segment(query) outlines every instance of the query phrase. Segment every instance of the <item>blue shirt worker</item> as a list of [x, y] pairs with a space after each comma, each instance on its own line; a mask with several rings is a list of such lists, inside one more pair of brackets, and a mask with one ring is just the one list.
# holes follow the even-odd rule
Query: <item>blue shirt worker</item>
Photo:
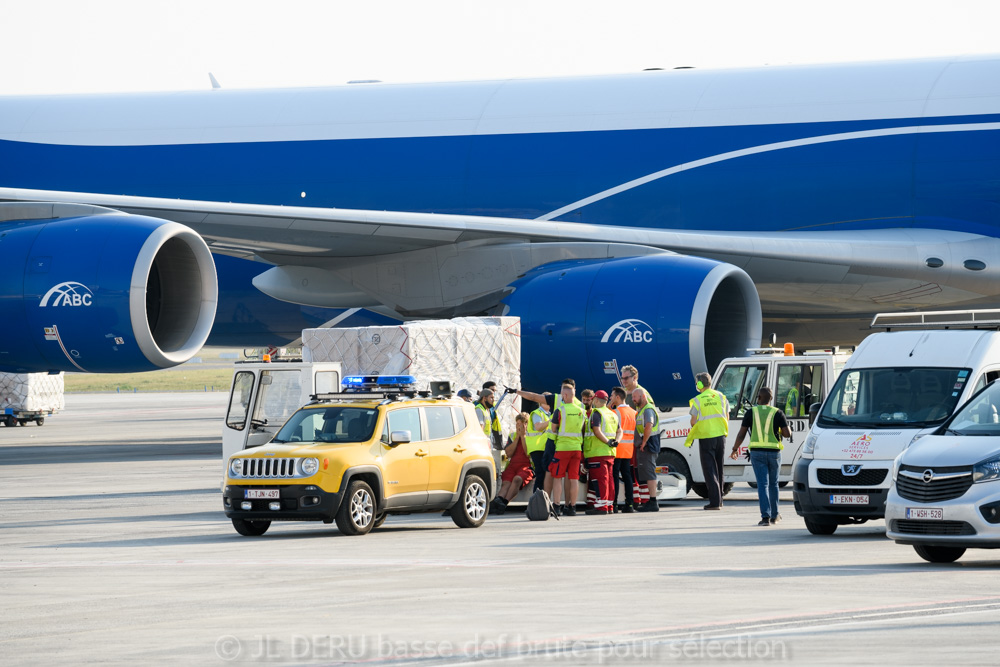
[[781, 437], [792, 438], [785, 415], [778, 409], [768, 404], [773, 400], [770, 388], [762, 387], [758, 393], [757, 404], [751, 410], [746, 412], [730, 456], [734, 461], [738, 458], [740, 449], [746, 435], [750, 432], [749, 456], [756, 480], [761, 516], [758, 526], [775, 525], [781, 518], [778, 508], [778, 478], [782, 446]]

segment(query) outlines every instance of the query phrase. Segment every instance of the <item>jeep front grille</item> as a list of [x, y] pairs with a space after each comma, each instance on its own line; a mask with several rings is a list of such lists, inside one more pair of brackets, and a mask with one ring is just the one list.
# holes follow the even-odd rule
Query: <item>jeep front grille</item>
[[297, 458], [247, 458], [242, 460], [242, 469], [239, 477], [248, 479], [261, 478], [287, 478], [300, 476], [296, 464]]

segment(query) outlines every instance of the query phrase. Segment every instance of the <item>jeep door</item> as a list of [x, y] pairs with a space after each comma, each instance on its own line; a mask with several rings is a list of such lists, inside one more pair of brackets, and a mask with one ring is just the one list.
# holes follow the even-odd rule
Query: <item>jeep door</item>
[[[467, 456], [468, 446], [462, 443], [462, 436], [455, 435], [466, 427], [465, 420], [460, 408], [455, 408], [446, 406], [430, 406], [421, 408], [427, 428], [425, 448], [429, 453], [430, 472], [428, 489], [430, 502], [447, 501], [458, 491], [457, 487], [462, 465]], [[455, 423], [456, 415], [461, 421], [460, 425]]]
[[[419, 408], [413, 407], [392, 410], [388, 412], [387, 419], [384, 423], [380, 444], [381, 448], [387, 510], [426, 505], [429, 473], [428, 449], [423, 440], [423, 433]], [[391, 434], [405, 430], [410, 436], [410, 442], [390, 443]]]

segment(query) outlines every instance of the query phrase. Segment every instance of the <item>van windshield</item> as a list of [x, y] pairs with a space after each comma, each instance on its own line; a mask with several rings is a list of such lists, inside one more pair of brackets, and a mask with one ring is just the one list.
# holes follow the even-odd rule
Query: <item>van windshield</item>
[[272, 441], [276, 443], [299, 442], [349, 443], [366, 442], [372, 438], [377, 420], [378, 409], [346, 406], [323, 408], [305, 408], [296, 412], [280, 430]]
[[1000, 435], [1000, 416], [997, 411], [1000, 406], [1000, 382], [993, 382], [977, 394], [957, 412], [947, 425], [942, 428], [943, 432], [950, 435], [985, 436], [995, 436]]
[[850, 369], [842, 372], [821, 411], [818, 420], [820, 426], [828, 428], [842, 426], [857, 428], [921, 428], [941, 423], [950, 416], [971, 376], [971, 369], [915, 367]]

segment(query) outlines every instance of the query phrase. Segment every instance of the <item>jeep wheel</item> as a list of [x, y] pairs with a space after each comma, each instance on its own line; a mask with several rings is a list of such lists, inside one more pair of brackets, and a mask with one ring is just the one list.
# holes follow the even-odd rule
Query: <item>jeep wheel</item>
[[833, 535], [839, 525], [832, 522], [827, 522], [806, 518], [804, 519], [807, 530], [814, 535]]
[[374, 526], [375, 520], [375, 504], [371, 488], [367, 483], [361, 480], [354, 480], [348, 485], [347, 492], [336, 516], [336, 523], [341, 533], [347, 535], [360, 535], [368, 533]]
[[450, 514], [455, 524], [462, 528], [470, 528], [477, 527], [483, 524], [488, 514], [488, 492], [484, 482], [478, 475], [470, 474], [465, 479], [458, 503], [450, 509]]
[[375, 518], [372, 528], [373, 529], [380, 527], [385, 521], [388, 513], [383, 512]]
[[232, 521], [234, 527], [239, 534], [246, 536], [259, 536], [264, 534], [268, 529], [271, 523], [269, 520], [257, 521], [251, 521], [233, 518]]
[[923, 545], [913, 545], [917, 554], [926, 561], [934, 563], [950, 563], [955, 561], [963, 555], [966, 549], [961, 547], [935, 546]]

